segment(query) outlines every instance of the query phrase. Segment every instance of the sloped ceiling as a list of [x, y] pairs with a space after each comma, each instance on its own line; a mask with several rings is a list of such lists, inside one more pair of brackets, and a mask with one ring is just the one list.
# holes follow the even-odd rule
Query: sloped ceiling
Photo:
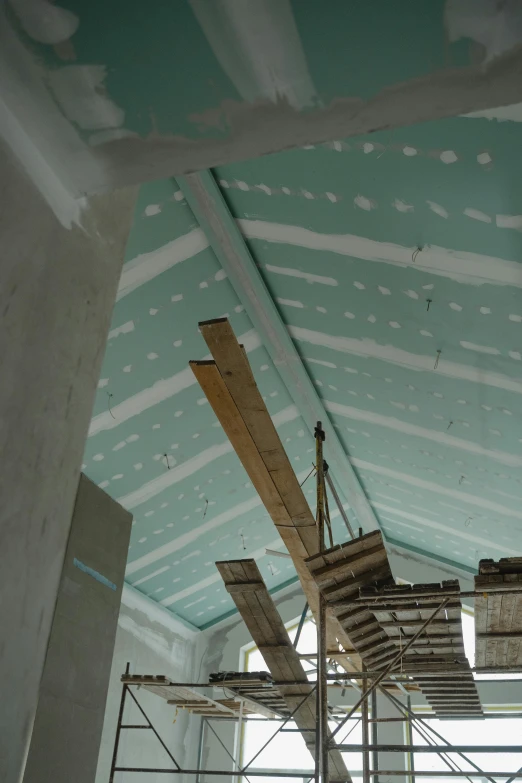
[[[94, 0], [12, 0], [2, 5], [1, 92], [10, 120], [2, 130], [19, 154], [30, 158], [26, 147], [35, 146], [76, 196], [154, 179], [302, 145], [514, 103], [522, 100], [521, 10], [518, 3], [499, 3], [494, 0], [444, 0], [347, 3], [341, 0], [150, 0], [146, 3]], [[14, 130], [20, 123], [32, 144]]]
[[[390, 541], [472, 571], [479, 558], [508, 556], [522, 551], [521, 471], [522, 315], [522, 188], [519, 123], [463, 117], [342, 140], [221, 167], [213, 172], [292, 339], [385, 534]], [[264, 547], [281, 548], [277, 535], [188, 368], [189, 359], [204, 358], [207, 349], [197, 331], [197, 321], [227, 315], [244, 342], [257, 380], [298, 476], [304, 479], [312, 466], [314, 441], [238, 298], [175, 181], [167, 180], [142, 187], [128, 250], [85, 457], [85, 472], [135, 514], [127, 580], [198, 627], [211, 623], [233, 608], [213, 566], [217, 558], [255, 556], [271, 589], [295, 576], [286, 560], [264, 556]], [[346, 531], [337, 517], [335, 539], [344, 540]]]

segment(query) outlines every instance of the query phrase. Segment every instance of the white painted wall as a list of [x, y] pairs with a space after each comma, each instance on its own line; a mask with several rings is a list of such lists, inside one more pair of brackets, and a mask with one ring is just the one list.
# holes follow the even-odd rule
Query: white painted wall
[[[205, 661], [208, 641], [203, 633], [178, 619], [171, 613], [127, 585], [123, 595], [113, 660], [97, 771], [95, 783], [108, 783], [121, 697], [121, 676], [129, 661], [131, 673], [165, 675], [174, 681], [188, 682], [199, 676], [201, 680], [206, 676]], [[158, 696], [133, 687], [133, 691], [154, 726], [181, 767], [195, 768], [200, 719], [181, 710], [176, 715], [176, 708]], [[121, 733], [118, 763], [122, 766], [172, 768], [172, 763], [150, 730], [126, 730]], [[141, 783], [183, 783], [184, 776], [155, 773], [145, 773], [138, 776]], [[123, 723], [138, 724], [146, 722], [128, 696]], [[116, 773], [114, 783], [129, 781], [130, 773]]]

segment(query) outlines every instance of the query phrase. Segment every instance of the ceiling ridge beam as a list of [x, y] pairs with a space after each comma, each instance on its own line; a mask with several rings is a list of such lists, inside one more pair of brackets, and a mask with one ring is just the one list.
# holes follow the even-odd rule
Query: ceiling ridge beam
[[303, 417], [306, 425], [312, 434], [316, 421], [322, 421], [328, 432], [328, 462], [339, 487], [356, 514], [359, 522], [366, 531], [381, 529], [375, 514], [312, 382], [302, 362], [284, 323], [252, 256], [211, 172], [207, 170], [176, 179], [188, 203], [206, 235], [210, 244], [260, 337], [289, 394]]

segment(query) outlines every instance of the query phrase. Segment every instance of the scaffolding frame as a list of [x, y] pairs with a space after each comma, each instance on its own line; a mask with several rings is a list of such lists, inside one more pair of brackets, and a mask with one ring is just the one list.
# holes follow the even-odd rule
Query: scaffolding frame
[[[424, 720], [430, 714], [420, 715], [411, 710], [410, 692], [404, 687], [412, 678], [422, 675], [422, 679], [448, 674], [452, 677], [468, 677], [474, 670], [458, 661], [442, 660], [425, 668], [401, 668], [404, 657], [435, 620], [455, 596], [473, 598], [484, 595], [478, 590], [461, 592], [458, 585], [437, 590], [435, 586], [414, 586], [406, 597], [410, 599], [431, 597], [432, 602], [424, 610], [430, 612], [429, 617], [414, 622], [418, 628], [397, 650], [385, 655], [381, 669], [369, 669], [362, 663], [360, 669], [342, 673], [328, 671], [330, 660], [352, 655], [327, 648], [327, 600], [320, 588], [317, 608], [314, 612], [317, 629], [317, 653], [299, 655], [302, 659], [316, 660], [315, 681], [309, 681], [310, 689], [279, 723], [277, 729], [246, 764], [241, 764], [237, 745], [231, 753], [212, 726], [210, 720], [239, 720], [239, 733], [243, 723], [255, 719], [244, 716], [240, 689], [234, 692], [240, 700], [239, 714], [201, 716], [197, 769], [182, 769], [155, 728], [131, 689], [133, 683], [123, 682], [109, 782], [113, 783], [116, 772], [138, 773], [142, 772], [195, 775], [198, 783], [201, 775], [228, 776], [234, 779], [255, 777], [306, 778], [317, 783], [329, 783], [329, 753], [334, 750], [345, 753], [362, 753], [362, 783], [369, 783], [381, 776], [402, 776], [412, 779], [426, 777], [451, 777], [468, 778], [479, 776], [495, 783], [494, 778], [505, 778], [507, 783], [522, 777], [522, 768], [515, 772], [483, 771], [466, 753], [522, 753], [522, 745], [476, 746], [467, 744], [453, 745]], [[285, 731], [299, 731], [304, 738], [313, 731], [316, 740], [311, 749], [315, 758], [314, 770], [253, 769], [252, 764], [279, 734]], [[174, 768], [145, 768], [118, 766], [118, 752], [122, 730], [151, 730], [173, 764]], [[328, 483], [350, 536], [354, 535], [328, 474], [328, 467], [323, 457], [324, 430], [319, 420], [315, 426], [317, 495], [316, 524], [319, 554], [326, 553], [325, 538], [327, 534], [333, 548], [333, 541], [326, 488]], [[204, 733], [207, 725], [232, 761], [232, 770], [202, 769]], [[329, 720], [334, 718], [328, 704], [328, 687], [354, 687], [360, 694], [351, 708], [338, 720], [335, 729], [329, 733]], [[408, 726], [408, 743], [378, 743], [377, 725], [389, 721], [402, 721]], [[391, 594], [365, 595], [343, 602], [343, 610], [362, 606], [399, 607], [402, 599]], [[315, 710], [316, 728], [285, 728], [304, 704], [314, 693], [316, 700]], [[409, 768], [405, 770], [378, 770], [378, 752], [399, 752], [408, 754]], [[449, 769], [442, 771], [416, 770], [413, 761], [415, 753], [437, 753]], [[362, 743], [335, 742], [335, 738], [350, 720], [362, 721]], [[458, 696], [463, 702], [456, 713], [449, 709], [448, 719], [486, 719], [491, 716], [480, 712], [475, 715], [468, 705], [469, 696], [463, 690]], [[390, 700], [401, 716], [393, 718], [379, 718], [376, 712], [377, 690]], [[123, 724], [123, 715], [128, 695], [137, 706], [147, 724]], [[521, 594], [522, 583], [501, 585], [502, 594]], [[214, 683], [173, 683], [169, 681], [164, 687], [212, 687]], [[304, 605], [292, 651], [295, 650], [306, 616], [308, 605]], [[391, 685], [401, 690], [408, 700], [406, 706], [388, 691]], [[277, 680], [273, 684], [281, 686], [303, 685], [302, 680]], [[413, 726], [427, 744], [415, 744], [413, 740]], [[507, 671], [507, 667], [480, 668], [481, 673]], [[474, 769], [462, 769], [452, 755], [457, 755]], [[351, 783], [350, 774], [346, 767], [346, 783]], [[233, 583], [234, 589], [244, 587], [243, 583]], [[515, 717], [511, 713], [494, 717]], [[251, 582], [257, 588], [263, 581]], [[379, 660], [382, 656], [374, 656], [369, 660]], [[354, 717], [359, 709], [361, 717]], [[400, 673], [395, 670], [401, 665]]]
[[[427, 777], [454, 777], [467, 778], [479, 776], [486, 779], [501, 778], [507, 783], [522, 778], [522, 769], [512, 772], [484, 771], [463, 754], [476, 752], [487, 753], [522, 753], [522, 745], [489, 745], [485, 746], [455, 745], [449, 742], [432, 727], [425, 723], [426, 718], [437, 717], [432, 713], [415, 713], [386, 690], [380, 682], [368, 689], [367, 699], [378, 690], [390, 700], [401, 714], [401, 717], [378, 717], [375, 712], [375, 701], [371, 713], [363, 708], [360, 716], [355, 716], [353, 707], [347, 720], [363, 721], [363, 737], [368, 737], [370, 741], [359, 743], [340, 743], [335, 747], [344, 753], [362, 753], [368, 759], [363, 765], [363, 782], [381, 776]], [[219, 776], [229, 776], [233, 778], [272, 777], [318, 780], [317, 770], [252, 769], [251, 765], [280, 732], [300, 731], [292, 728], [285, 728], [304, 701], [317, 691], [317, 683], [311, 681], [312, 689], [286, 718], [270, 720], [280, 724], [277, 729], [252, 758], [238, 769], [224, 770], [202, 769], [202, 749], [205, 729], [209, 728], [236, 767], [236, 759], [212, 726], [211, 721], [225, 722], [236, 721], [236, 717], [197, 716], [201, 721], [197, 765], [196, 769], [186, 769], [181, 767], [161, 737], [132, 690], [141, 686], [123, 682], [110, 772], [109, 783], [113, 783], [116, 772], [137, 773], [157, 773], [194, 775], [197, 783], [202, 775]], [[148, 730], [152, 732], [175, 766], [170, 768], [119, 766], [118, 754], [122, 730]], [[448, 754], [457, 754], [474, 767], [476, 771], [451, 768], [444, 771], [424, 771], [411, 768], [404, 770], [383, 770], [375, 767], [378, 752], [434, 753], [447, 758]], [[426, 745], [415, 744], [411, 741], [403, 744], [378, 743], [370, 727], [389, 722], [410, 722], [418, 729], [424, 729], [424, 737], [429, 738], [428, 730], [446, 744], [438, 745], [433, 743]], [[128, 696], [138, 708], [147, 723], [141, 724], [123, 724], [123, 715]], [[485, 712], [481, 720], [522, 717], [522, 713], [489, 713]], [[180, 686], [206, 688], [213, 687], [211, 682], [195, 683], [175, 683]], [[251, 716], [242, 718], [244, 723], [253, 722], [267, 722], [268, 718], [257, 718]], [[338, 728], [347, 723], [345, 719], [338, 723]], [[128, 664], [124, 676], [130, 672]], [[354, 679], [360, 673], [354, 673]]]

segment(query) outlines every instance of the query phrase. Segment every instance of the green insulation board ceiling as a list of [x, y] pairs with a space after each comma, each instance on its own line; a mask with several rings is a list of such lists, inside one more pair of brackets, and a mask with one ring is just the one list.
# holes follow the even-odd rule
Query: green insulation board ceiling
[[[221, 167], [212, 171], [309, 375], [388, 541], [473, 572], [480, 558], [522, 555], [522, 264], [522, 163], [519, 122], [462, 117], [313, 146]], [[308, 428], [233, 289], [175, 181], [169, 180], [142, 186], [128, 247], [85, 456], [85, 472], [135, 515], [126, 581], [201, 628], [233, 609], [213, 562], [221, 558], [256, 557], [269, 588], [277, 588], [296, 576], [289, 560], [265, 554], [265, 548], [285, 549], [187, 364], [208, 354], [197, 321], [226, 315], [246, 348], [257, 381], [299, 479], [304, 479], [312, 467], [314, 443]], [[347, 533], [338, 515], [333, 522], [336, 541], [345, 541]], [[345, 489], [338, 487], [354, 526], [358, 525]], [[313, 503], [313, 479], [304, 488]]]

